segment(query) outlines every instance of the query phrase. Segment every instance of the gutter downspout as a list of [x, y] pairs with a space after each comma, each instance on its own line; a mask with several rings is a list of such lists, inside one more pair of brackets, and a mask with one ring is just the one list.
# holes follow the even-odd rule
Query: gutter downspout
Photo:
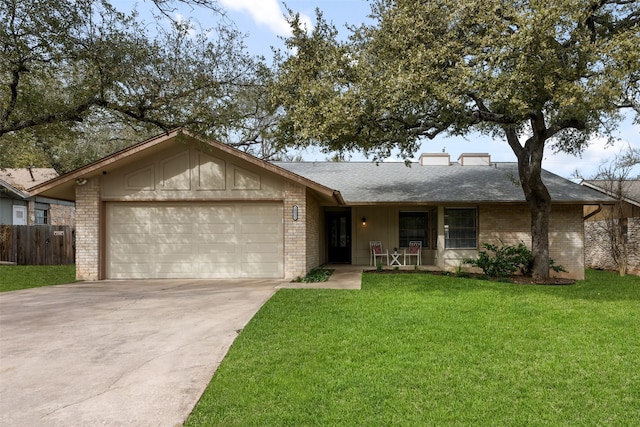
[[598, 206], [598, 208], [594, 211], [583, 217], [584, 222], [585, 221], [601, 212], [603, 208], [603, 206], [601, 202]]

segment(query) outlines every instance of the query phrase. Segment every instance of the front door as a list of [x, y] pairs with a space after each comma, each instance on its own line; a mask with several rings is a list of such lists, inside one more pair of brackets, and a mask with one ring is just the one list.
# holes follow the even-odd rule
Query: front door
[[350, 212], [332, 212], [326, 214], [327, 233], [328, 263], [351, 263], [351, 216]]

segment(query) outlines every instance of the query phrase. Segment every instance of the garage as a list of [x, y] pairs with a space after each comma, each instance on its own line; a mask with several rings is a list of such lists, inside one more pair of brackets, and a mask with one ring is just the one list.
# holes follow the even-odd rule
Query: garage
[[139, 143], [36, 187], [33, 195], [76, 202], [76, 276], [78, 280], [93, 281], [108, 279], [267, 279], [292, 280], [307, 273], [321, 263], [322, 206], [341, 206], [345, 203], [339, 192], [225, 144], [199, 138], [182, 129], [177, 129]]
[[225, 203], [176, 203], [164, 202], [150, 203], [128, 202], [111, 202], [106, 204], [105, 242], [106, 246], [105, 273], [107, 279], [167, 278], [202, 279], [209, 278], [283, 278], [283, 203], [247, 202]]

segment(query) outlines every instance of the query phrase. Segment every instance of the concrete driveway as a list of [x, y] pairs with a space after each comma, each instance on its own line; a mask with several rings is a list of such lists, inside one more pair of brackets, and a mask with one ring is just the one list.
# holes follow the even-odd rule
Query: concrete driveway
[[181, 425], [193, 408], [238, 333], [275, 291], [278, 281], [206, 281], [165, 280], [161, 281], [109, 281], [55, 286], [0, 294], [0, 426], [172, 426]]

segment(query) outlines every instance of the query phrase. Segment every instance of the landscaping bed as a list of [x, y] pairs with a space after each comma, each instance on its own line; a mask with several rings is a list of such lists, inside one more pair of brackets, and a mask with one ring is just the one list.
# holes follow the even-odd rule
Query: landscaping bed
[[484, 274], [472, 273], [464, 273], [458, 274], [445, 271], [410, 270], [383, 269], [381, 270], [374, 269], [363, 270], [364, 273], [375, 274], [428, 274], [440, 276], [447, 276], [464, 279], [488, 280], [488, 281], [512, 283], [517, 284], [553, 285], [571, 285], [577, 282], [573, 279], [553, 277], [545, 281], [535, 281], [531, 276], [515, 275], [510, 275], [498, 277], [490, 277]]

